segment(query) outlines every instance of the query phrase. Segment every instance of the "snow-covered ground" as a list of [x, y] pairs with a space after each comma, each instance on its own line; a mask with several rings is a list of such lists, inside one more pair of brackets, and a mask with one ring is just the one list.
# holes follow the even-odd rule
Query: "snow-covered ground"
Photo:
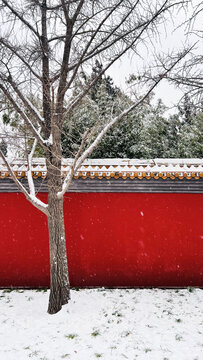
[[88, 289], [76, 291], [72, 289], [72, 300], [57, 315], [47, 315], [46, 310], [48, 299], [48, 291], [24, 290], [12, 291], [0, 290], [0, 360], [22, 360], [26, 359], [47, 360], [58, 360], [62, 359], [81, 360], [101, 359], [110, 360], [146, 360], [150, 359], [157, 360], [203, 360], [203, 289], [167, 290], [155, 289], [151, 290], [143, 289], [116, 289], [112, 290], [106, 289]]

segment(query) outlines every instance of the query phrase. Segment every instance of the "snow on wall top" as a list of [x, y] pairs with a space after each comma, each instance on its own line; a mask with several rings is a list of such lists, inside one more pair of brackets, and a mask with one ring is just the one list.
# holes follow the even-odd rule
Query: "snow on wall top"
[[[161, 178], [165, 179], [169, 178], [173, 179], [177, 178], [182, 179], [184, 178], [189, 179], [194, 178], [196, 179], [203, 178], [203, 159], [155, 159], [151, 160], [129, 159], [118, 159], [87, 159], [74, 175], [74, 179], [81, 178], [108, 178], [106, 179], [115, 178], [137, 178], [141, 179], [144, 178], [148, 179], [153, 178], [157, 179]], [[34, 158], [32, 164], [32, 174], [34, 178], [46, 178], [47, 172], [44, 158]], [[27, 161], [20, 159], [14, 159], [9, 161], [13, 170], [18, 178], [27, 177]], [[8, 170], [2, 159], [0, 159], [0, 179], [11, 177]], [[62, 177], [66, 174], [74, 159], [63, 159], [62, 164]]]

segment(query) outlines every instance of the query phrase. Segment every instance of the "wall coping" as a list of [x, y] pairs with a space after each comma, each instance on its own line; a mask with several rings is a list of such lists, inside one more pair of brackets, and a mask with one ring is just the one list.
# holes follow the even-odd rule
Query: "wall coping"
[[[141, 179], [143, 178], [148, 179], [152, 178], [157, 179], [161, 178], [164, 179], [198, 179], [203, 178], [203, 159], [149, 159], [145, 160], [135, 159], [116, 159], [87, 159], [74, 175], [74, 179], [82, 178], [84, 179], [89, 178], [93, 179], [96, 178], [100, 179], [105, 178], [109, 179], [113, 178], [117, 179], [120, 178], [125, 179], [129, 178], [132, 179], [136, 178]], [[34, 158], [32, 164], [32, 172], [33, 178], [40, 178], [45, 179], [47, 176], [47, 170], [44, 158]], [[13, 170], [17, 177], [18, 178], [27, 178], [27, 169], [28, 171], [27, 162], [23, 159], [10, 159], [10, 163]], [[0, 179], [11, 178], [8, 170], [2, 159], [0, 159]], [[62, 176], [65, 176], [74, 159], [62, 159]]]

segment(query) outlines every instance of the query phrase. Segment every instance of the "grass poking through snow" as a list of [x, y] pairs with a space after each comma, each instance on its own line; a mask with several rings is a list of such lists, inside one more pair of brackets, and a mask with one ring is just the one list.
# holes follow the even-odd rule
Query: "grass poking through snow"
[[119, 289], [109, 290], [103, 289], [73, 289], [71, 300], [58, 314], [50, 316], [46, 311], [49, 292], [43, 289], [35, 290], [0, 290], [0, 360], [12, 360], [16, 359], [25, 360], [33, 359], [40, 360], [58, 360], [62, 359], [81, 360], [94, 360], [98, 358], [106, 360], [203, 360], [203, 290], [194, 288], [171, 290], [154, 289], [150, 290], [144, 289]]

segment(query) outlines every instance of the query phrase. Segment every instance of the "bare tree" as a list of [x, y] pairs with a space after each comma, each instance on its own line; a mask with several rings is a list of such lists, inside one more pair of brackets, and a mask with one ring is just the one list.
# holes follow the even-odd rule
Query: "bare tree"
[[195, 0], [191, 2], [184, 1], [185, 4], [187, 4], [186, 10], [187, 10], [185, 21], [180, 24], [179, 27], [184, 28], [185, 36], [189, 42], [193, 43], [190, 52], [184, 61], [175, 69], [168, 76], [168, 81], [176, 85], [176, 86], [184, 91], [184, 95], [181, 100], [183, 103], [185, 95], [186, 95], [193, 99], [193, 100], [196, 105], [196, 107], [202, 111], [203, 97], [203, 67], [202, 46], [203, 32], [202, 27], [203, 5], [202, 0]]
[[198, 55], [195, 50], [195, 46], [193, 46], [194, 51], [191, 51], [187, 60], [173, 72], [167, 76], [167, 80], [171, 83], [176, 85], [180, 89], [184, 91], [184, 94], [180, 100], [180, 104], [184, 104], [185, 96], [189, 96], [193, 101], [196, 106], [196, 110], [202, 110], [203, 98], [203, 80], [202, 59], [202, 55]]
[[[143, 95], [136, 101], [114, 118], [113, 111], [109, 116], [109, 122], [101, 127], [99, 132], [95, 133], [87, 129], [82, 137], [81, 144], [67, 173], [66, 177], [62, 181], [61, 172], [62, 155], [61, 146], [61, 136], [64, 122], [107, 69], [130, 49], [136, 53], [139, 44], [151, 38], [166, 14], [175, 6], [179, 6], [181, 2], [167, 0], [163, 1], [105, 0], [28, 0], [22, 1], [0, 0], [0, 13], [2, 26], [0, 32], [0, 93], [5, 96], [13, 109], [18, 113], [19, 121], [23, 121], [33, 138], [32, 147], [27, 155], [29, 192], [16, 177], [6, 157], [1, 150], [1, 155], [18, 187], [32, 204], [46, 215], [48, 220], [50, 252], [50, 263], [51, 285], [48, 312], [52, 314], [60, 310], [63, 304], [67, 303], [70, 297], [63, 210], [63, 197], [69, 186], [74, 174], [84, 161], [93, 151], [110, 128], [120, 121], [131, 111], [140, 105], [148, 96], [162, 79], [159, 75], [155, 76]], [[36, 195], [31, 168], [32, 160], [37, 144], [41, 146], [45, 154], [47, 171], [48, 187], [48, 204], [42, 202]], [[85, 85], [77, 95], [71, 93], [73, 83], [85, 65], [86, 69], [97, 57], [102, 57], [104, 66], [100, 73], [92, 81]], [[168, 74], [184, 56], [185, 51], [165, 63], [164, 74]], [[35, 105], [30, 100], [31, 94], [39, 99], [39, 106]]]

